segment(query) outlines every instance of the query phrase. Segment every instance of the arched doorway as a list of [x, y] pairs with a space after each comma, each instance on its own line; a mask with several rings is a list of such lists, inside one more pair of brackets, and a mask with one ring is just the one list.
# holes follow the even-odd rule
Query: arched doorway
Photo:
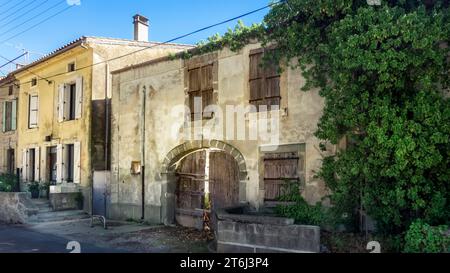
[[[205, 222], [209, 221], [213, 224], [214, 211], [221, 208], [239, 205], [242, 202], [246, 202], [245, 197], [247, 174], [245, 160], [241, 153], [236, 149], [228, 144], [218, 141], [209, 141], [206, 146], [204, 142], [199, 146], [195, 146], [196, 143], [186, 143], [176, 148], [170, 152], [166, 161], [171, 162], [165, 165], [168, 182], [168, 189], [173, 189], [173, 194], [172, 205], [168, 204], [168, 208], [167, 215], [172, 215], [174, 222], [183, 226], [201, 229], [205, 228]], [[175, 213], [170, 214], [171, 206]]]

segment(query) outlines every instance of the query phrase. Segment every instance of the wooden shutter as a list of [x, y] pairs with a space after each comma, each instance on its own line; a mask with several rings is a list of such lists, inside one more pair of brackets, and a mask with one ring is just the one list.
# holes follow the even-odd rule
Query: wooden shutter
[[263, 70], [261, 66], [263, 53], [257, 53], [250, 55], [250, 74], [249, 78], [250, 82], [250, 103], [257, 106], [264, 104], [265, 93], [264, 88], [264, 75]]
[[63, 175], [64, 171], [63, 172], [64, 167], [63, 160], [63, 145], [60, 144], [58, 145], [57, 146], [57, 183], [62, 183], [64, 179]]
[[82, 116], [83, 97], [83, 79], [84, 78], [80, 77], [78, 79], [77, 77], [76, 83], [75, 108], [75, 117], [76, 119], [80, 119]]
[[3, 108], [2, 115], [3, 113], [2, 120], [2, 131], [5, 132], [6, 132], [6, 108], [7, 102], [5, 101], [1, 104], [3, 104]]
[[273, 64], [266, 67], [261, 64], [263, 64], [264, 50], [258, 50], [257, 52], [250, 55], [250, 72], [249, 76], [250, 88], [250, 103], [258, 107], [264, 105], [268, 107], [273, 106], [279, 106], [281, 101], [280, 84], [279, 66], [277, 64]]
[[196, 120], [197, 119], [201, 119], [201, 113], [202, 115], [201, 107], [195, 107], [195, 100], [196, 98], [200, 98], [202, 97], [201, 88], [201, 71], [200, 67], [195, 69], [189, 70], [189, 105], [191, 113], [191, 117], [192, 121]]
[[73, 166], [74, 170], [73, 171], [73, 175], [74, 183], [79, 184], [81, 181], [81, 143], [79, 142], [75, 142], [74, 145], [74, 153], [73, 157], [74, 159]]
[[60, 84], [58, 90], [58, 122], [63, 122], [65, 119], [65, 98], [66, 88], [65, 84]]
[[16, 131], [17, 129], [17, 99], [16, 99], [12, 101], [11, 124], [11, 129], [12, 131]]
[[284, 194], [287, 194], [286, 189], [286, 181], [295, 182], [300, 182], [299, 163], [300, 158], [297, 153], [278, 153], [276, 154], [269, 154], [265, 156], [264, 161], [264, 170], [265, 192], [265, 200], [275, 200]]
[[202, 101], [203, 117], [206, 118], [212, 118], [213, 113], [209, 111], [207, 112], [206, 113], [205, 108], [209, 106], [214, 104], [213, 99], [213, 95], [214, 91], [213, 86], [213, 65], [211, 64], [209, 65], [203, 66], [201, 69], [201, 81], [202, 97]]
[[39, 104], [39, 97], [35, 95], [31, 95], [29, 99], [29, 128], [37, 128], [38, 124], [38, 120]]
[[[212, 118], [212, 112], [206, 113], [204, 111], [206, 107], [214, 104], [213, 97], [214, 92], [213, 83], [213, 64], [209, 64], [201, 67], [189, 70], [189, 106], [191, 109], [192, 120], [194, 121], [196, 117], [207, 118]], [[195, 98], [201, 98], [202, 105], [199, 109], [195, 109]]]
[[23, 181], [27, 181], [28, 177], [28, 171], [27, 173], [28, 167], [28, 150], [26, 149], [24, 149], [22, 155], [22, 177]]
[[36, 148], [35, 149], [35, 165], [34, 163], [35, 170], [31, 170], [29, 171], [34, 171], [35, 175], [34, 174], [35, 180], [36, 181], [40, 181], [40, 148], [38, 147]]

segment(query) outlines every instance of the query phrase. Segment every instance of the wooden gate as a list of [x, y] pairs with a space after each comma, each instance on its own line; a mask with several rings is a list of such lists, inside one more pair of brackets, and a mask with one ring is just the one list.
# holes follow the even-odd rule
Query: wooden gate
[[206, 159], [206, 151], [201, 151], [190, 155], [185, 158], [178, 173], [179, 179], [177, 186], [177, 208], [180, 210], [191, 211], [194, 213], [195, 210], [203, 209], [204, 190]]
[[234, 206], [239, 204], [239, 168], [237, 163], [232, 156], [221, 152], [211, 152], [210, 157], [210, 189], [212, 205], [212, 210], [217, 209]]
[[[207, 229], [214, 228], [214, 215], [211, 211], [226, 207], [234, 206], [239, 204], [239, 168], [237, 163], [232, 156], [222, 152], [208, 151], [210, 152], [202, 151], [190, 155], [184, 159], [177, 173], [178, 177], [176, 202], [177, 206], [176, 213], [177, 222], [184, 226]], [[207, 163], [207, 153], [209, 153], [209, 174], [207, 177], [206, 172], [208, 168]]]

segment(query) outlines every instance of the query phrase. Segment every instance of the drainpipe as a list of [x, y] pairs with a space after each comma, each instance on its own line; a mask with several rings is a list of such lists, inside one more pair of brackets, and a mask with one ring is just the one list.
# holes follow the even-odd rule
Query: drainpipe
[[105, 100], [105, 145], [105, 150], [104, 148], [105, 154], [104, 153], [105, 161], [105, 182], [104, 205], [104, 215], [106, 219], [107, 215], [107, 209], [108, 187], [108, 179], [106, 174], [108, 173], [109, 169], [109, 163], [108, 165], [109, 157], [108, 155], [109, 151], [109, 136], [110, 120], [109, 115], [110, 111], [109, 106], [110, 106], [109, 102], [109, 98], [108, 93], [109, 95], [110, 80], [109, 82], [110, 67], [108, 62], [106, 62], [105, 65]]
[[145, 169], [146, 165], [145, 158], [145, 148], [146, 140], [145, 142], [146, 130], [146, 88], [144, 85], [143, 90], [142, 111], [142, 116], [141, 120], [142, 122], [141, 127], [142, 125], [141, 136], [141, 146], [142, 152], [141, 150], [142, 157], [141, 161], [142, 163], [141, 170], [142, 196], [142, 214], [141, 219], [145, 221]]

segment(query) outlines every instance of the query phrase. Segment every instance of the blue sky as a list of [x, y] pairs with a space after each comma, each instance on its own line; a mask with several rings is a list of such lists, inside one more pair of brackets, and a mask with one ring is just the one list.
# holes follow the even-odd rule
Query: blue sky
[[[0, 54], [11, 59], [21, 54], [23, 49], [33, 52], [45, 54], [83, 35], [132, 39], [133, 35], [132, 16], [138, 13], [147, 16], [150, 20], [150, 41], [165, 41], [205, 26], [219, 22], [267, 5], [270, 0], [114, 0], [67, 0], [46, 13], [31, 21], [27, 20], [62, 1], [60, 0], [0, 0], [0, 50]], [[224, 33], [228, 27], [233, 27], [237, 22], [232, 22], [183, 39], [177, 42], [193, 44], [216, 33]], [[74, 3], [80, 1], [81, 5], [76, 6], [23, 34], [4, 43], [1, 42], [8, 38], [66, 8], [70, 2]], [[241, 19], [248, 25], [261, 21], [268, 10], [268, 9]], [[22, 27], [13, 28], [18, 24], [24, 21], [28, 21]], [[6, 25], [4, 24], [15, 19], [19, 20]], [[31, 58], [37, 58], [39, 54], [32, 54]], [[5, 34], [4, 32], [12, 28], [13, 30]], [[0, 58], [0, 65], [4, 63]], [[32, 9], [31, 13], [26, 11]], [[20, 19], [18, 17], [25, 13]]]

